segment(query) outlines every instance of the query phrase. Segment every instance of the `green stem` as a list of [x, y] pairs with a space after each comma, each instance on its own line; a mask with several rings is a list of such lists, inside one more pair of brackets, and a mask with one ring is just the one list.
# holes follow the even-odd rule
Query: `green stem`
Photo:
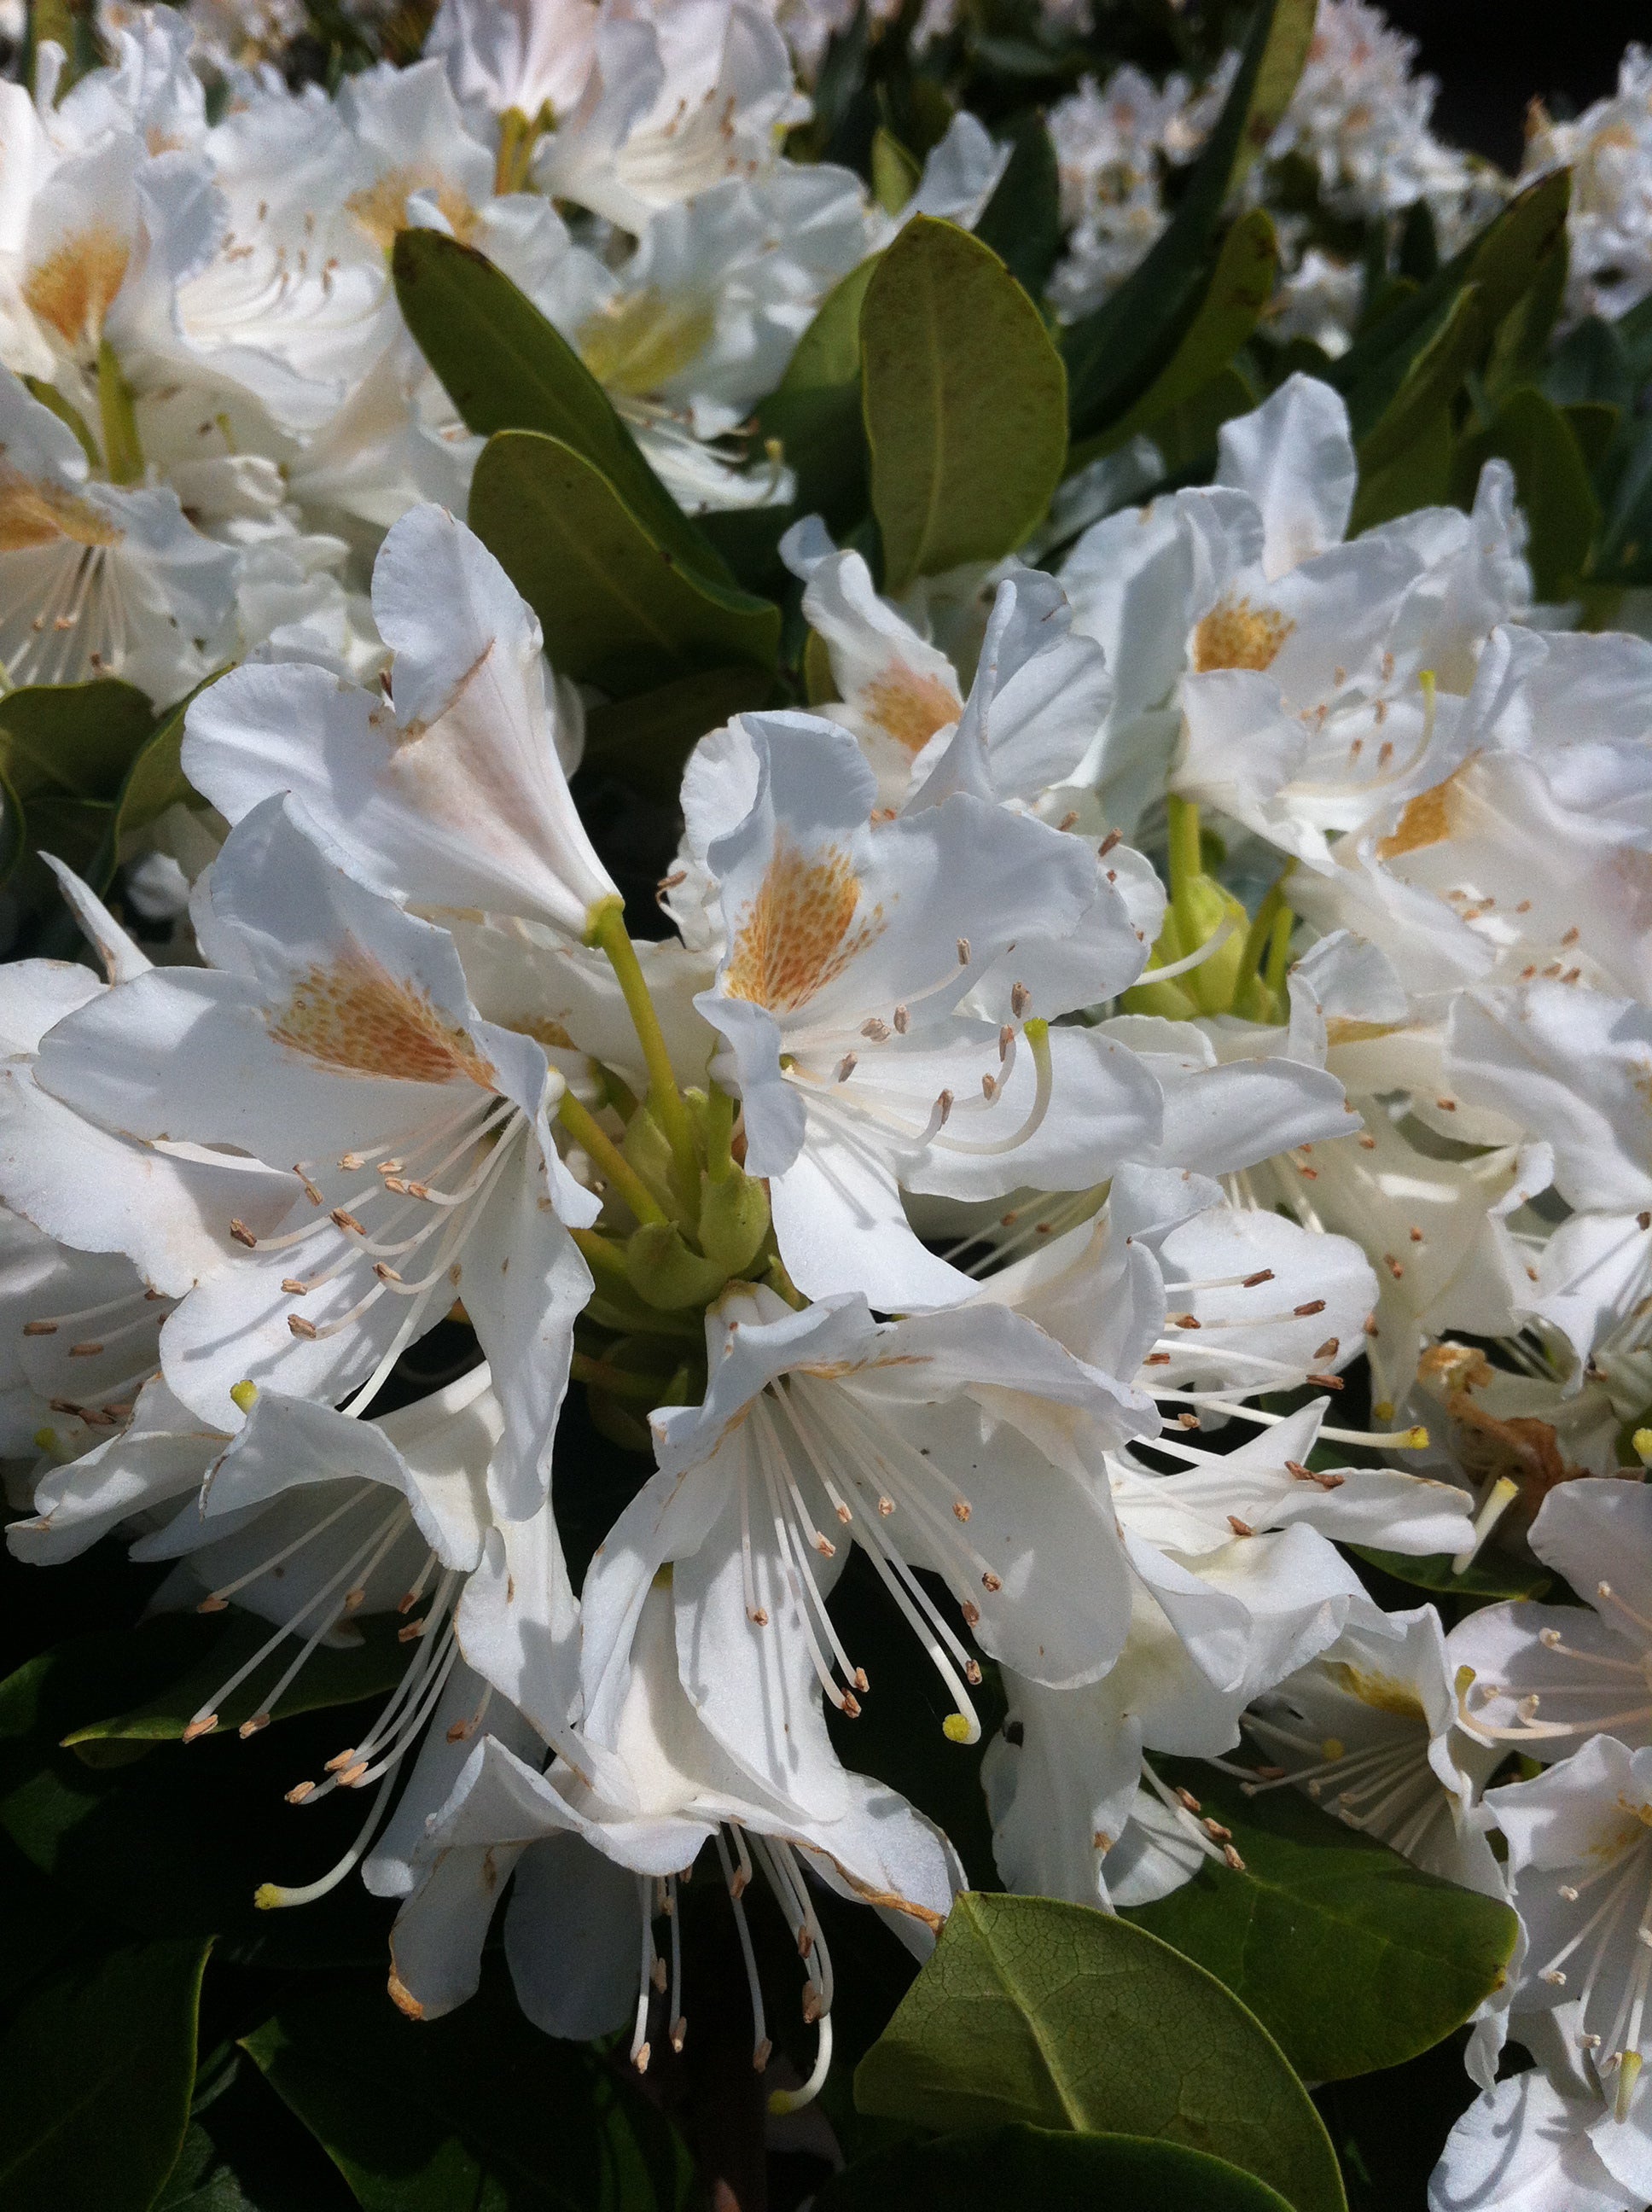
[[1197, 804], [1172, 795], [1168, 799], [1170, 901], [1183, 937], [1182, 954], [1188, 955], [1203, 941], [1191, 902], [1192, 884], [1201, 872], [1200, 811]]
[[650, 1082], [649, 1103], [670, 1146], [682, 1195], [692, 1206], [699, 1188], [699, 1166], [689, 1115], [676, 1081], [668, 1048], [634, 946], [625, 929], [622, 907], [616, 902], [602, 907], [588, 929], [588, 940], [603, 951], [613, 969], [644, 1055]]
[[1249, 925], [1242, 948], [1239, 967], [1239, 975], [1245, 978], [1259, 971], [1278, 916], [1285, 904], [1282, 878], [1265, 896]]
[[1283, 994], [1286, 987], [1286, 975], [1290, 960], [1290, 944], [1295, 920], [1293, 912], [1282, 902], [1280, 910], [1273, 919], [1271, 941], [1269, 945], [1265, 980], [1271, 989], [1277, 994]]
[[558, 1119], [586, 1152], [628, 1205], [639, 1223], [664, 1223], [668, 1216], [641, 1176], [587, 1109], [568, 1091], [564, 1092], [557, 1109]]
[[734, 1171], [732, 1145], [735, 1102], [715, 1083], [709, 1089], [705, 1117], [708, 1176], [714, 1184], [726, 1182]]
[[571, 1356], [570, 1372], [573, 1379], [599, 1388], [612, 1395], [643, 1400], [653, 1405], [665, 1402], [664, 1395], [671, 1388], [672, 1377], [623, 1369], [600, 1359], [576, 1351]]
[[144, 462], [136, 421], [133, 396], [110, 343], [106, 338], [100, 345], [97, 361], [97, 384], [104, 444], [104, 461], [111, 482], [119, 486], [141, 482], [144, 474]]

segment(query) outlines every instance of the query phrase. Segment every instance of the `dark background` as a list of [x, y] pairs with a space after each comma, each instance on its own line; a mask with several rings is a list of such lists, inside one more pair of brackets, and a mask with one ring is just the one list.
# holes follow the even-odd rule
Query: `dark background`
[[1615, 88], [1619, 59], [1631, 40], [1652, 45], [1652, 0], [1388, 0], [1385, 11], [1394, 24], [1420, 43], [1419, 65], [1441, 81], [1433, 126], [1443, 139], [1487, 155], [1511, 172], [1520, 165], [1526, 108], [1531, 98], [1541, 98], [1557, 117], [1578, 112]]

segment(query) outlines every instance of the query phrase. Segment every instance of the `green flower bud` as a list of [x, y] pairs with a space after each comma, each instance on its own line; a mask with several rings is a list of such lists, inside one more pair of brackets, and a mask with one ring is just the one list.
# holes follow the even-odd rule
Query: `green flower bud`
[[625, 1261], [628, 1278], [639, 1296], [651, 1307], [667, 1311], [706, 1305], [717, 1295], [727, 1279], [727, 1270], [716, 1261], [695, 1253], [675, 1224], [659, 1223], [643, 1225], [634, 1232], [626, 1245]]
[[727, 1275], [742, 1274], [756, 1258], [769, 1229], [770, 1217], [768, 1196], [762, 1183], [737, 1169], [721, 1182], [709, 1182], [706, 1187], [700, 1216], [699, 1239], [708, 1259], [720, 1262]]

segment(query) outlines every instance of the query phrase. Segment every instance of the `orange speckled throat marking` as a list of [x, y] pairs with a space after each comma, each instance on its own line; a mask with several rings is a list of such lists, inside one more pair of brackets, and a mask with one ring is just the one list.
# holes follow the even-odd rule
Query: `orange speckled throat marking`
[[1247, 599], [1219, 603], [1199, 623], [1193, 634], [1194, 671], [1200, 673], [1224, 669], [1264, 671], [1270, 666], [1296, 625], [1293, 620], [1270, 608], [1254, 608]]
[[853, 927], [862, 887], [847, 854], [835, 847], [808, 860], [787, 839], [779, 839], [761, 887], [738, 922], [724, 981], [727, 994], [763, 1006], [774, 1013], [795, 1012], [839, 975], [881, 932], [884, 909], [879, 904], [857, 930]]
[[861, 695], [865, 713], [898, 744], [915, 757], [938, 730], [957, 720], [963, 709], [956, 691], [944, 678], [935, 675], [923, 676], [896, 661], [865, 687]]
[[23, 298], [32, 312], [71, 347], [88, 339], [94, 347], [100, 339], [104, 318], [123, 283], [129, 259], [129, 244], [108, 228], [97, 226], [67, 239], [25, 276]]
[[428, 191], [460, 244], [472, 244], [479, 217], [465, 194], [428, 164], [393, 168], [349, 197], [345, 204], [363, 231], [387, 254], [392, 248], [398, 232], [405, 227], [408, 199], [416, 192]]
[[495, 1073], [466, 1034], [438, 1012], [428, 994], [390, 975], [363, 954], [328, 968], [313, 967], [296, 986], [286, 1008], [270, 1029], [276, 1042], [337, 1072], [441, 1085], [464, 1077], [487, 1090], [495, 1087]]

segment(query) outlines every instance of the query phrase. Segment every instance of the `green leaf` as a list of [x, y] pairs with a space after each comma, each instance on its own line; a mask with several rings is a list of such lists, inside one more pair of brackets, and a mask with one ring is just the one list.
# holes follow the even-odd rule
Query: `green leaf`
[[1044, 513], [1062, 471], [1066, 444], [1065, 372], [1036, 308], [997, 256], [955, 225], [918, 216], [885, 252], [868, 286], [860, 316], [865, 418], [872, 457], [872, 506], [882, 531], [886, 588], [897, 593], [919, 576], [937, 574], [965, 562], [996, 560], [1024, 540]]
[[622, 2074], [591, 2049], [552, 2040], [525, 2021], [502, 1975], [486, 1977], [481, 1994], [448, 2017], [417, 2024], [400, 2017], [382, 1989], [355, 1981], [294, 1998], [244, 2042], [269, 2082], [326, 2149], [367, 2212], [449, 2212], [456, 2205], [490, 2212], [558, 2207], [558, 2212], [671, 2212], [690, 2203], [692, 2168], [668, 2124]]
[[583, 770], [612, 775], [639, 788], [675, 802], [685, 759], [699, 738], [740, 713], [762, 708], [773, 693], [772, 679], [750, 665], [737, 665], [684, 676], [647, 693], [587, 711]]
[[828, 2182], [814, 2198], [817, 2212], [892, 2212], [892, 2208], [923, 2206], [926, 2212], [999, 2212], [1014, 2203], [1063, 2209], [1094, 2206], [1097, 2212], [1289, 2212], [1288, 2202], [1260, 2180], [1218, 2158], [1166, 2142], [1119, 2134], [1072, 2135], [1017, 2124], [906, 2144], [850, 2166]]
[[1471, 285], [1466, 287], [1445, 305], [1433, 330], [1411, 359], [1391, 398], [1357, 445], [1362, 477], [1405, 458], [1426, 422], [1441, 413], [1460, 387], [1478, 355], [1484, 334], [1477, 289]]
[[772, 670], [778, 650], [780, 613], [773, 604], [688, 570], [644, 526], [597, 467], [560, 439], [532, 431], [507, 430], [492, 437], [475, 467], [469, 507], [470, 525], [500, 561], [540, 618], [547, 652], [559, 672], [627, 698], [683, 674], [738, 661]]
[[152, 823], [174, 804], [203, 805], [181, 769], [181, 747], [187, 709], [227, 669], [216, 670], [168, 711], [132, 759], [115, 798], [106, 825], [104, 842], [95, 860], [89, 879], [99, 892], [106, 889], [118, 866], [125, 842]]
[[[185, 1727], [207, 1698], [269, 1640], [270, 1624], [250, 1615], [236, 1613], [228, 1625], [202, 1620], [191, 1625], [210, 1632], [200, 1639], [205, 1646], [196, 1663], [163, 1691], [131, 1710], [76, 1728], [62, 1739], [70, 1748], [112, 1742], [152, 1744], [181, 1740]], [[363, 1640], [356, 1649], [318, 1648], [295, 1681], [269, 1712], [271, 1722], [390, 1693], [405, 1674], [408, 1650], [398, 1642], [398, 1619], [379, 1615], [359, 1623]], [[219, 1727], [227, 1733], [264, 1711], [260, 1699], [269, 1682], [268, 1669], [255, 1673], [223, 1702], [219, 1711]]]
[[1449, 503], [1457, 441], [1449, 406], [1442, 405], [1415, 427], [1409, 440], [1386, 465], [1362, 471], [1350, 522], [1350, 537], [1423, 507]]
[[766, 439], [778, 439], [797, 478], [797, 508], [803, 514], [819, 512], [834, 532], [843, 532], [865, 514], [869, 495], [868, 454], [861, 402], [860, 317], [862, 304], [878, 264], [875, 257], [865, 261], [832, 288], [804, 333], [777, 389], [759, 408], [759, 424]]
[[1622, 412], [1631, 409], [1636, 395], [1636, 380], [1621, 325], [1613, 325], [1594, 315], [1578, 323], [1551, 353], [1538, 380], [1546, 396], [1559, 406], [1590, 402], [1612, 406]]
[[863, 2110], [935, 2130], [1003, 2120], [1081, 2131], [1151, 2136], [1220, 2157], [1267, 2182], [1298, 2212], [1345, 2212], [1345, 2203], [1333, 2150], [1305, 2091], [1268, 2033], [1215, 1978], [1142, 1929], [1098, 1911], [1049, 1899], [964, 1893], [955, 1905], [935, 1951], [855, 2075], [856, 2102]]
[[1024, 113], [999, 129], [998, 137], [1011, 147], [1010, 161], [974, 229], [974, 236], [996, 253], [1034, 300], [1042, 300], [1062, 243], [1059, 168], [1054, 147], [1042, 113]]
[[55, 1977], [14, 2020], [0, 2049], [0, 2202], [19, 2209], [51, 2206], [54, 2212], [146, 2212], [175, 2164], [186, 2129], [195, 2066], [197, 2008], [209, 1944], [199, 1941], [158, 1943], [116, 1950], [95, 1963]]
[[921, 163], [887, 128], [880, 125], [873, 135], [871, 165], [872, 195], [881, 210], [892, 216], [897, 216], [914, 193], [921, 174]]
[[1139, 433], [1151, 434], [1159, 420], [1191, 403], [1225, 371], [1251, 335], [1272, 295], [1278, 268], [1277, 242], [1272, 220], [1265, 210], [1255, 209], [1238, 219], [1224, 240], [1206, 292], [1190, 325], [1163, 368], [1134, 404], [1071, 456], [1075, 465], [1114, 449]]
[[655, 542], [671, 551], [677, 566], [727, 584], [730, 580], [719, 556], [654, 474], [600, 385], [564, 337], [514, 284], [482, 254], [433, 229], [412, 228], [398, 234], [392, 258], [398, 301], [410, 329], [469, 428], [485, 438], [506, 429], [537, 430], [560, 440], [602, 475]]
[[1184, 1887], [1128, 1915], [1214, 1974], [1263, 2022], [1299, 2074], [1317, 2082], [1397, 2065], [1441, 2042], [1503, 1983], [1518, 1928], [1508, 1906], [1424, 1873], [1381, 1843], [1343, 1825], [1288, 1785], [1248, 1798], [1239, 1783], [1206, 1765], [1165, 1761], [1164, 1778], [1188, 1789], [1207, 1813], [1230, 1829], [1244, 1871], [1207, 1862]]
[[1209, 289], [1215, 238], [1233, 187], [1266, 143], [1287, 106], [1307, 56], [1313, 30], [1315, 0], [1266, 0], [1257, 9], [1231, 90], [1201, 156], [1190, 171], [1171, 223], [1136, 270], [1104, 302], [1065, 330], [1060, 343], [1068, 370], [1072, 432], [1077, 439], [1104, 429], [1145, 392], [1178, 344]]
[[38, 796], [47, 795], [91, 800], [112, 799], [131, 763], [155, 726], [155, 708], [145, 693], [118, 679], [104, 678], [82, 684], [25, 687], [0, 696], [0, 768], [25, 808]]
[[1400, 1582], [1434, 1592], [1485, 1600], [1542, 1596], [1551, 1589], [1553, 1577], [1542, 1567], [1488, 1547], [1461, 1573], [1454, 1571], [1451, 1555], [1418, 1557], [1359, 1546], [1349, 1546], [1348, 1550]]
[[1458, 497], [1467, 501], [1485, 459], [1500, 455], [1513, 467], [1520, 503], [1529, 524], [1527, 554], [1539, 599], [1556, 602], [1572, 595], [1582, 578], [1601, 520], [1601, 512], [1578, 441], [1563, 413], [1533, 386], [1515, 390], [1502, 404], [1489, 427], [1461, 441], [1456, 462]]

